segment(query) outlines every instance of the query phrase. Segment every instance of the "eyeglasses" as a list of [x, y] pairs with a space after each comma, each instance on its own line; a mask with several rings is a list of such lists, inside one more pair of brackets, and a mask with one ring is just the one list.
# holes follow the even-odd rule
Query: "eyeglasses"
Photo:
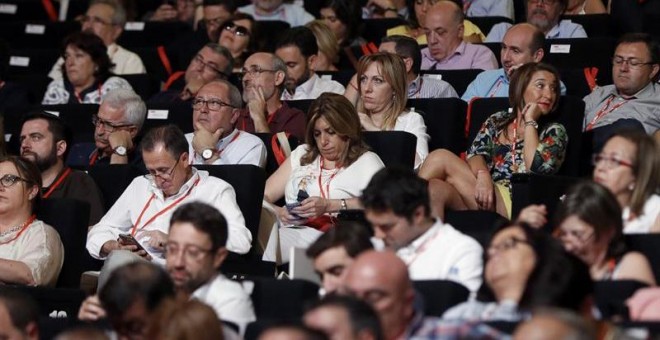
[[219, 99], [210, 99], [206, 100], [198, 97], [192, 101], [192, 108], [196, 110], [200, 110], [206, 105], [210, 111], [218, 111], [224, 107], [235, 108], [235, 107], [227, 103], [226, 103]]
[[111, 133], [119, 129], [129, 127], [133, 125], [134, 124], [114, 124], [99, 118], [98, 115], [93, 115], [91, 121], [94, 126], [97, 127], [101, 126], [104, 131], [108, 133]]
[[251, 34], [249, 30], [246, 27], [238, 25], [232, 22], [226, 22], [224, 26], [224, 30], [231, 32], [236, 36], [250, 36]]
[[542, 4], [553, 5], [557, 3], [559, 1], [557, 0], [528, 0], [528, 3], [535, 5]]
[[241, 68], [240, 73], [239, 71], [239, 76], [242, 80], [246, 75], [250, 75], [252, 77], [256, 77], [265, 72], [276, 72], [276, 70], [266, 69], [262, 69], [261, 67], [257, 66], [253, 66], [249, 68]]
[[169, 169], [164, 169], [148, 170], [149, 174], [147, 174], [143, 176], [153, 184], [155, 184], [155, 180], [157, 176], [158, 177], [165, 181], [172, 179], [174, 171], [179, 162], [180, 158], [181, 157], [179, 157], [173, 166]]
[[630, 68], [635, 69], [641, 69], [642, 67], [643, 66], [648, 65], [652, 65], [655, 63], [651, 62], [642, 62], [636, 59], [631, 59], [633, 58], [627, 59], [617, 56], [612, 58], [612, 63], [615, 65], [620, 66], [625, 63], [627, 63]]
[[595, 235], [595, 231], [591, 231], [591, 233], [587, 230], [577, 231], [579, 230], [563, 230], [559, 229], [555, 232], [555, 236], [560, 240], [564, 240], [570, 237], [576, 240], [581, 243], [585, 243], [591, 239]]
[[218, 18], [209, 19], [205, 19], [204, 22], [207, 26], [210, 25], [221, 25], [223, 22], [224, 17], [216, 17]]
[[77, 20], [82, 24], [87, 23], [105, 25], [114, 25], [114, 23], [106, 21], [96, 16], [89, 16], [85, 15], [81, 17]]
[[526, 244], [531, 246], [529, 241], [514, 237], [510, 238], [505, 240], [497, 244], [490, 245], [487, 250], [488, 256], [490, 257], [498, 253], [514, 248], [519, 244]]
[[30, 181], [15, 175], [7, 174], [0, 178], [0, 185], [5, 188], [7, 188], [11, 187], [17, 183], [17, 182], [22, 181], [27, 183]]
[[632, 168], [635, 166], [627, 161], [621, 160], [617, 158], [612, 156], [608, 156], [601, 154], [592, 154], [592, 164], [595, 166], [602, 162], [603, 166], [607, 169], [611, 169], [615, 168], [619, 166], [626, 166]]
[[205, 249], [193, 245], [189, 245], [182, 247], [176, 244], [172, 243], [167, 243], [164, 248], [166, 256], [174, 256], [182, 253], [184, 257], [188, 260], [196, 261], [201, 259], [205, 255], [211, 252], [213, 249]]
[[192, 59], [192, 63], [196, 64], [201, 65], [205, 68], [207, 68], [215, 72], [224, 79], [226, 76], [223, 72], [208, 62], [205, 62], [202, 56], [198, 54]]

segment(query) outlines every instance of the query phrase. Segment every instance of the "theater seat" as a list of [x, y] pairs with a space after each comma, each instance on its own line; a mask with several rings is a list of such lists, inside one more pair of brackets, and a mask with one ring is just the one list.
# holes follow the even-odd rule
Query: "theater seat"
[[125, 190], [135, 177], [145, 174], [140, 170], [130, 165], [122, 164], [115, 164], [111, 165], [90, 167], [89, 174], [95, 181], [103, 195], [105, 203], [104, 210], [108, 211]]
[[[514, 174], [511, 180], [512, 186], [512, 214], [513, 218], [517, 217], [522, 209], [531, 204], [541, 204], [545, 205], [549, 216], [554, 216], [556, 209], [560, 202], [560, 198], [566, 193], [571, 186], [579, 182], [580, 178], [574, 177], [534, 174]], [[550, 218], [543, 228], [552, 228]]]
[[363, 133], [363, 138], [366, 143], [380, 158], [386, 166], [400, 166], [410, 168], [414, 168], [415, 154], [417, 140], [416, 136], [408, 132], [402, 131], [372, 131]]
[[40, 316], [45, 317], [53, 316], [56, 317], [76, 320], [79, 308], [83, 301], [86, 297], [84, 292], [80, 289], [58, 288], [39, 287], [27, 286], [16, 286], [16, 288], [31, 296], [38, 303]]
[[645, 255], [649, 261], [654, 272], [656, 282], [660, 282], [660, 234], [625, 234], [625, 240], [630, 250], [638, 251]]
[[510, 222], [507, 219], [496, 213], [491, 211], [479, 210], [465, 210], [461, 211], [449, 210], [445, 212], [445, 220], [444, 222], [449, 224], [459, 231], [473, 238], [485, 249], [487, 249], [490, 238], [496, 229]]
[[421, 280], [412, 282], [416, 292], [420, 293], [424, 303], [424, 314], [428, 316], [436, 316], [440, 317], [448, 309], [463, 302], [467, 301], [470, 293], [468, 289], [459, 283], [447, 280]]
[[[273, 139], [276, 134], [270, 133], [255, 133], [262, 141], [266, 147], [267, 151], [267, 157], [265, 170], [268, 177], [273, 173], [279, 168], [279, 164], [275, 155], [276, 151], [280, 148], [277, 138]], [[294, 135], [289, 135], [288, 137], [289, 145], [292, 152], [299, 144], [298, 140]]]
[[594, 298], [596, 306], [601, 314], [602, 318], [607, 319], [614, 317], [620, 317], [627, 318], [628, 312], [625, 301], [633, 295], [637, 290], [648, 286], [648, 285], [638, 281], [632, 280], [617, 280], [615, 281], [598, 281], [594, 282]]
[[296, 279], [292, 280], [279, 280], [272, 278], [257, 278], [241, 282], [246, 290], [252, 290], [251, 297], [257, 319], [300, 319], [303, 314], [305, 305], [318, 299], [318, 285], [305, 280]]
[[467, 104], [458, 98], [435, 98], [431, 99], [410, 99], [407, 103], [407, 108], [414, 108], [415, 111], [421, 114], [424, 119], [427, 129], [427, 133], [430, 137], [429, 144], [429, 151], [441, 148], [447, 149], [457, 154], [465, 151], [465, 139], [463, 131], [464, 130]]
[[441, 79], [451, 84], [459, 96], [463, 94], [466, 90], [470, 83], [476, 78], [479, 73], [484, 71], [480, 69], [459, 69], [457, 70], [426, 70], [421, 72], [422, 76], [432, 77], [435, 75], [441, 76]]

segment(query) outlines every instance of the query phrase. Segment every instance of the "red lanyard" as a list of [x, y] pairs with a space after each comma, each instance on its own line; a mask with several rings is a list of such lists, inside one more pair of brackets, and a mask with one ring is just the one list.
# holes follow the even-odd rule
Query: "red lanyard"
[[[322, 184], [322, 178], [324, 159], [325, 158], [321, 157], [320, 164], [319, 168], [320, 168], [318, 180], [318, 183], [320, 191], [322, 197], [325, 198], [329, 198], [330, 192], [329, 186], [334, 177], [335, 177], [341, 168], [342, 167], [337, 167], [336, 171], [331, 175], [326, 184], [326, 188], [325, 192], [324, 192]], [[326, 191], [327, 193], [327, 197], [326, 196]]]
[[596, 114], [590, 123], [587, 125], [586, 130], [588, 131], [592, 129], [598, 120], [607, 114], [611, 113], [612, 112], [628, 102], [628, 98], [610, 108], [609, 107], [611, 103], [615, 97], [614, 95], [610, 95], [609, 99], [607, 100], [605, 104]]
[[98, 149], [95, 149], [90, 158], [89, 165], [91, 166], [95, 164], [95, 163], [98, 159], [99, 155], [99, 153]]
[[72, 169], [67, 167], [59, 178], [51, 185], [49, 189], [46, 193], [42, 195], [42, 198], [48, 198], [57, 187], [59, 187], [66, 177], [71, 173]]
[[12, 242], [19, 238], [22, 233], [33, 223], [36, 218], [36, 215], [32, 214], [28, 219], [21, 227], [21, 228], [14, 238], [11, 239], [7, 241], [1, 242], [0, 241], [0, 245], [4, 245]]
[[500, 77], [496, 83], [494, 87], [489, 93], [488, 97], [494, 97], [497, 93], [497, 92], [501, 86], [503, 82], [502, 78]]
[[184, 199], [189, 196], [192, 190], [200, 181], [199, 175], [198, 177], [192, 186], [188, 190], [185, 195], [180, 197], [172, 203], [161, 210], [154, 215], [142, 225], [143, 226], [138, 228], [144, 214], [150, 205], [155, 196], [153, 193], [142, 210], [136, 222], [131, 231], [131, 235], [135, 236], [138, 229], [142, 229], [148, 225], [156, 219], [167, 211], [171, 209], [181, 202]]
[[517, 132], [518, 128], [517, 117], [513, 122], [514, 125], [513, 130], [513, 140], [511, 144], [511, 148], [512, 168], [515, 173], [517, 171], [516, 160], [516, 154], [517, 136]]

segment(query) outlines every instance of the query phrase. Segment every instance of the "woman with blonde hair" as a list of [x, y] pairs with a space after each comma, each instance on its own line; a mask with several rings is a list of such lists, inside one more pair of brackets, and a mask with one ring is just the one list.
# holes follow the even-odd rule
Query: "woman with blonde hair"
[[335, 65], [338, 61], [339, 50], [339, 44], [334, 34], [324, 21], [320, 20], [314, 20], [305, 25], [307, 27], [312, 31], [317, 41], [319, 51], [313, 67], [315, 71], [339, 71]]

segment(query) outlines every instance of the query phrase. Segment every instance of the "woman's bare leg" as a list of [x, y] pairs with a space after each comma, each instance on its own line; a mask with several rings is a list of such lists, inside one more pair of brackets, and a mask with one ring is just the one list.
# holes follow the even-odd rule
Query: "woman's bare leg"
[[445, 214], [445, 209], [448, 207], [454, 210], [464, 210], [468, 209], [467, 205], [462, 200], [459, 192], [450, 184], [444, 181], [437, 179], [431, 179], [428, 186], [429, 190], [431, 212], [432, 216], [437, 217], [444, 221]]
[[[419, 176], [430, 181], [432, 179], [440, 180], [449, 184], [453, 187], [453, 190], [449, 190], [444, 194], [440, 194], [434, 193], [436, 199], [444, 197], [444, 205], [452, 207], [456, 206], [460, 210], [469, 209], [474, 210], [479, 209], [475, 199], [475, 193], [476, 179], [468, 164], [450, 151], [441, 149], [431, 152], [419, 170]], [[438, 186], [437, 190], [442, 190], [442, 187]], [[438, 204], [435, 208], [441, 207]], [[460, 205], [465, 207], [460, 209]], [[463, 204], [458, 204], [459, 201]]]

